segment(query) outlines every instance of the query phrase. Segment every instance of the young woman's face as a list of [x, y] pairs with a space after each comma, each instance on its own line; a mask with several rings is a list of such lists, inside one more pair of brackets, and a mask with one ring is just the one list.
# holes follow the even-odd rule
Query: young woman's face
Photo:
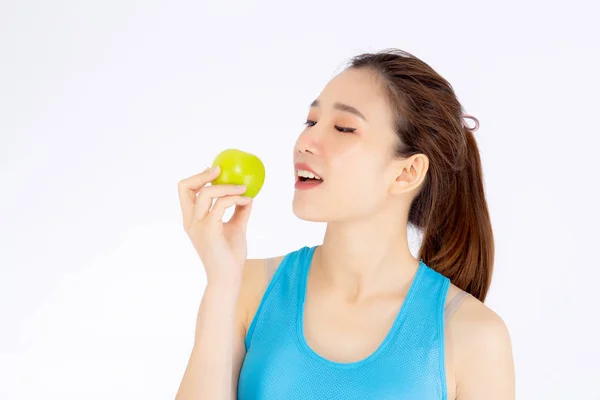
[[[375, 212], [383, 206], [390, 196], [389, 187], [394, 178], [393, 150], [396, 145], [397, 137], [393, 129], [393, 117], [374, 72], [364, 69], [347, 69], [329, 82], [309, 109], [307, 117], [307, 125], [298, 138], [294, 152], [294, 163], [307, 163], [324, 182], [307, 189], [297, 188], [294, 193], [293, 208], [295, 215], [302, 219], [321, 222], [337, 221], [358, 218]], [[294, 172], [298, 181], [296, 166]]]

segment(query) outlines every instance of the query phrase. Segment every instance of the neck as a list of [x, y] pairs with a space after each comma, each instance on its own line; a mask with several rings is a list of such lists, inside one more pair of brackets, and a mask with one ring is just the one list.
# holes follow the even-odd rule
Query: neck
[[419, 260], [415, 259], [410, 251], [407, 236], [407, 218], [390, 218], [389, 213], [381, 213], [357, 220], [328, 223], [322, 245], [318, 247], [315, 253], [315, 263], [319, 271], [320, 279], [325, 280], [330, 285], [345, 292], [353, 298], [366, 297], [376, 293], [387, 292], [396, 292], [406, 289], [419, 265]]

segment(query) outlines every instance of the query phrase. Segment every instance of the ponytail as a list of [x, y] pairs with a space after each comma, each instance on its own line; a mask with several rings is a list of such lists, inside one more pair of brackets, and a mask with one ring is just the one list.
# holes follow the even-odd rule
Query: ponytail
[[466, 160], [463, 168], [453, 176], [445, 177], [451, 181], [443, 190], [432, 185], [431, 179], [427, 182], [419, 196], [414, 200], [409, 216], [409, 222], [423, 230], [423, 238], [419, 256], [429, 266], [450, 279], [453, 284], [484, 302], [490, 286], [494, 260], [494, 244], [493, 233], [484, 190], [481, 162], [478, 147], [473, 133], [466, 128]]

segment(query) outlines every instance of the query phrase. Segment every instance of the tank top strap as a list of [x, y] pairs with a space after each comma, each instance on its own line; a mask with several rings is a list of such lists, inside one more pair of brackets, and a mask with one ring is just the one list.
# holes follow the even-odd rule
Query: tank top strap
[[403, 330], [413, 335], [419, 332], [427, 333], [428, 332], [434, 334], [429, 340], [440, 341], [439, 345], [443, 345], [445, 307], [450, 281], [447, 277], [434, 270], [421, 261], [421, 266], [422, 272], [419, 277], [419, 280], [415, 286], [413, 297], [404, 322], [405, 326]]
[[285, 255], [276, 269], [272, 259], [265, 260], [266, 288], [258, 308], [248, 329], [245, 340], [246, 350], [250, 347], [255, 331], [260, 329], [262, 337], [265, 331], [270, 331], [277, 327], [281, 330], [292, 328], [297, 316], [290, 312], [298, 309], [299, 292], [302, 288], [301, 279], [303, 275], [307, 258], [311, 257], [316, 247], [305, 246]]

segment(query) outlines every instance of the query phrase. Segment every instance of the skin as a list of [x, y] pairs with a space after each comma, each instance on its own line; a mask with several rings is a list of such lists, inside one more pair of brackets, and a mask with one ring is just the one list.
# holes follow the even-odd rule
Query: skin
[[[296, 190], [293, 201], [293, 213], [303, 220], [328, 223], [323, 243], [316, 249], [309, 274], [305, 310], [305, 335], [308, 345], [323, 357], [340, 362], [359, 361], [375, 351], [389, 330], [403, 302], [419, 263], [410, 253], [407, 236], [408, 208], [426, 175], [430, 160], [424, 155], [418, 154], [406, 159], [392, 159], [392, 151], [397, 139], [392, 127], [392, 115], [377, 77], [370, 71], [349, 69], [334, 77], [318, 96], [318, 104], [310, 107], [307, 126], [298, 137], [293, 156], [294, 162], [307, 162], [324, 181], [320, 186], [306, 191]], [[473, 399], [506, 400], [515, 398], [514, 366], [510, 336], [504, 321], [493, 311], [474, 297], [468, 296], [446, 324], [446, 375], [449, 399], [469, 400]], [[244, 355], [244, 337], [266, 289], [263, 259], [251, 259], [246, 262], [237, 308], [234, 355], [233, 382], [237, 382]], [[357, 109], [366, 119], [335, 107], [336, 103], [348, 104]], [[451, 284], [446, 302], [461, 289]], [[345, 132], [342, 128], [353, 128], [354, 132]]]

